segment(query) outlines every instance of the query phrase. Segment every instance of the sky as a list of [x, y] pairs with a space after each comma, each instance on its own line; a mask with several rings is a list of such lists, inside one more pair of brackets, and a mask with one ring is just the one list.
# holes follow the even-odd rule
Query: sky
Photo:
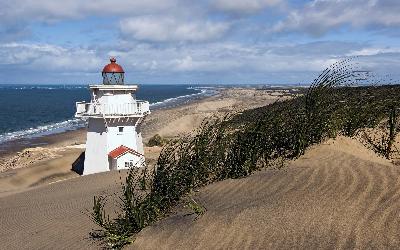
[[126, 72], [126, 81], [130, 83], [149, 84], [308, 84], [325, 68], [347, 57], [354, 57], [363, 62], [363, 67], [387, 75], [398, 76], [400, 61], [400, 0], [188, 0], [62, 0], [0, 0], [0, 84], [76, 84], [101, 83], [101, 69], [108, 63], [111, 56], [115, 56]]

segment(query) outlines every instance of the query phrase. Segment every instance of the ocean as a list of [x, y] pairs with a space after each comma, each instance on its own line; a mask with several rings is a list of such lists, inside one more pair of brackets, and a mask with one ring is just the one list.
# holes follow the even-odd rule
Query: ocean
[[[85, 126], [85, 122], [81, 120], [74, 118], [75, 110], [75, 102], [80, 101], [90, 101], [90, 93], [87, 85], [0, 85], [0, 144], [6, 142], [18, 139], [30, 138], [72, 130]], [[184, 85], [140, 85], [135, 98], [149, 101], [151, 110], [163, 108], [180, 104], [180, 103], [205, 96], [214, 94], [216, 92], [212, 88]]]

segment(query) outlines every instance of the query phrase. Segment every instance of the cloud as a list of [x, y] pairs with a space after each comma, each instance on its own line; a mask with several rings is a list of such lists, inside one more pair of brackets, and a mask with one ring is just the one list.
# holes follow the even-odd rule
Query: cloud
[[[382, 64], [396, 72], [397, 68], [389, 64], [398, 65], [400, 56], [400, 48], [387, 46], [392, 40], [386, 40], [385, 35], [374, 35], [379, 41], [367, 43], [363, 31], [376, 30], [382, 27], [393, 30], [400, 25], [398, 0], [315, 0], [305, 4], [299, 1], [289, 10], [285, 0], [214, 0], [194, 1], [172, 0], [118, 0], [114, 1], [104, 0], [90, 1], [72, 0], [57, 2], [50, 0], [3, 0], [0, 10], [0, 79], [13, 77], [7, 72], [28, 72], [32, 74], [52, 76], [70, 80], [69, 76], [74, 75], [78, 78], [92, 73], [96, 79], [101, 79], [99, 72], [108, 61], [108, 56], [115, 55], [134, 81], [159, 83], [174, 82], [176, 78], [184, 81], [211, 82], [222, 81], [230, 83], [246, 80], [246, 82], [269, 82], [279, 79], [283, 81], [307, 81], [329, 64], [348, 56], [358, 56], [371, 61], [372, 68], [380, 68], [379, 61], [386, 62]], [[343, 35], [342, 41], [318, 41], [312, 38], [303, 39], [296, 32], [302, 32], [322, 36], [331, 30], [335, 31], [344, 27], [360, 31], [361, 37]], [[92, 33], [76, 37], [69, 42], [68, 34], [76, 34], [76, 29], [93, 29]], [[285, 32], [283, 36], [265, 32], [265, 25], [271, 25], [274, 32]], [[84, 25], [78, 27], [77, 22], [68, 22], [80, 18]], [[102, 39], [107, 38], [96, 44], [92, 38]], [[300, 43], [300, 38], [310, 42]], [[111, 28], [111, 33], [103, 27]]]
[[64, 48], [64, 47], [47, 44], [35, 44], [13, 43], [8, 43], [4, 44], [0, 44], [0, 56], [2, 59], [0, 62], [0, 73], [2, 68], [12, 69], [15, 71], [19, 71], [23, 72], [25, 70], [41, 72], [44, 74], [52, 72], [73, 72], [77, 73], [88, 72], [97, 72], [103, 61], [96, 53], [95, 51], [82, 48]]
[[361, 61], [370, 69], [382, 72], [395, 72], [397, 67], [400, 63], [400, 48], [371, 46], [358, 43], [328, 42], [297, 44], [266, 43], [248, 44], [244, 43], [220, 41], [200, 44], [194, 43], [183, 44], [178, 46], [168, 44], [164, 45], [125, 41], [116, 46], [88, 48], [82, 47], [65, 47], [46, 44], [8, 43], [0, 44], [0, 79], [14, 79], [8, 72], [24, 72], [24, 79], [29, 79], [32, 74], [40, 78], [52, 76], [49, 81], [54, 80], [65, 82], [73, 81], [83, 83], [87, 81], [99, 81], [101, 77], [100, 72], [103, 66], [108, 63], [108, 57], [112, 55], [117, 56], [118, 61], [124, 68], [127, 73], [127, 81], [143, 83], [188, 83], [192, 82], [247, 83], [309, 83], [318, 73], [331, 64], [350, 55], [360, 55]]
[[182, 8], [186, 5], [179, 2], [183, 0], [165, 0], [161, 1], [155, 0], [116, 0], [112, 1], [106, 0], [87, 1], [75, 0], [60, 1], [48, 0], [2, 0], [0, 10], [0, 42], [6, 42], [21, 41], [35, 38], [35, 26], [46, 25], [56, 25], [62, 22], [67, 22], [73, 20], [82, 20], [91, 18], [94, 27], [104, 27], [104, 22], [101, 26], [96, 26], [95, 21], [100, 18], [107, 19], [108, 23], [110, 27], [115, 26], [121, 18], [131, 17], [136, 15], [157, 14], [167, 12], [173, 15], [178, 12], [182, 12]]
[[349, 26], [356, 29], [365, 28], [396, 27], [400, 27], [400, 17], [398, 14], [400, 11], [400, 6], [397, 0], [315, 0], [310, 3], [306, 4], [304, 8], [292, 10], [284, 20], [276, 24], [271, 30], [276, 32], [295, 31], [304, 32], [319, 36], [329, 32], [330, 30], [346, 26]]
[[138, 40], [156, 42], [183, 41], [199, 42], [213, 40], [220, 38], [227, 32], [230, 26], [229, 23], [223, 22], [214, 22], [198, 20], [196, 21], [182, 21], [171, 17], [155, 16], [142, 16], [138, 17], [125, 19], [120, 22], [120, 27], [122, 34], [128, 37], [132, 37]]
[[[276, 72], [298, 72], [302, 71], [311, 72], [317, 72], [328, 66], [332, 62], [340, 59], [347, 53], [354, 51], [363, 49], [362, 45], [339, 42], [328, 42], [301, 44], [289, 44], [283, 45], [279, 43], [273, 44], [260, 43], [251, 45], [245, 43], [231, 42], [214, 42], [202, 44], [185, 44], [180, 46], [170, 45], [160, 46], [143, 43], [131, 44], [133, 43], [120, 44], [119, 49], [111, 51], [109, 55], [116, 55], [125, 66], [127, 71], [142, 72], [150, 75], [162, 72], [173, 72], [190, 74], [194, 72], [205, 73], [211, 73], [230, 74], [233, 72], [247, 72], [251, 79], [251, 72], [267, 73]], [[313, 47], [320, 47], [315, 51]]]
[[76, 0], [59, 1], [49, 0], [2, 0], [0, 11], [0, 41], [15, 41], [28, 38], [31, 34], [31, 29], [34, 24], [48, 24], [53, 25], [58, 22], [83, 19], [91, 17], [95, 19], [99, 17], [108, 18], [110, 25], [115, 24], [115, 20], [126, 17], [138, 15], [163, 13], [167, 11], [172, 14], [181, 11], [181, 0], [165, 0], [161, 1], [155, 0], [115, 0], [111, 1], [107, 0], [86, 1]]
[[120, 15], [126, 16], [127, 15], [153, 13], [161, 12], [174, 7], [179, 6], [179, 0], [165, 0], [161, 1], [155, 0], [148, 0], [144, 1], [138, 0], [116, 0], [112, 1], [106, 0], [89, 1], [73, 0], [64, 1], [42, 0], [12, 0], [3, 0], [2, 5], [2, 10], [0, 13], [0, 17], [5, 18], [13, 18], [18, 17], [24, 19], [46, 21], [50, 22], [65, 19], [69, 19], [80, 18], [93, 15], [109, 16]]
[[[201, 41], [214, 40], [224, 35], [230, 26], [230, 23], [222, 21], [212, 21], [212, 20], [201, 2], [192, 2], [181, 0], [148, 0], [144, 1], [140, 0], [117, 0], [113, 1], [105, 0], [90, 1], [72, 0], [65, 1], [41, 0], [17, 0], [13, 1], [9, 0], [3, 0], [0, 10], [0, 41], [16, 41], [27, 38], [31, 34], [32, 26], [37, 24], [56, 25], [60, 22], [66, 22], [73, 20], [92, 18], [92, 21], [101, 18], [109, 18], [109, 27], [118, 27], [124, 37], [133, 38], [144, 41]], [[104, 27], [104, 22], [99, 27]]]
[[241, 0], [214, 0], [216, 1], [212, 1], [212, 5], [218, 10], [242, 14], [244, 13], [247, 14], [254, 13], [263, 10], [264, 8], [277, 5], [283, 1], [281, 0], [249, 0], [245, 1]]
[[394, 48], [388, 47], [384, 48], [374, 47], [366, 47], [368, 48], [363, 48], [359, 50], [354, 50], [349, 53], [345, 54], [348, 56], [373, 56], [383, 54], [396, 53], [400, 53], [400, 48]]

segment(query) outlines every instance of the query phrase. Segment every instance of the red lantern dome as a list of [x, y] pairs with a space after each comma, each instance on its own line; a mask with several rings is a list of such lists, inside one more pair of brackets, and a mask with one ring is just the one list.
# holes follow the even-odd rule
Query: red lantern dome
[[113, 57], [109, 59], [111, 63], [106, 65], [103, 69], [102, 73], [124, 73], [124, 71], [122, 67], [118, 64], [116, 63], [116, 59]]
[[113, 56], [110, 60], [111, 63], [106, 65], [103, 69], [102, 73], [103, 79], [103, 84], [108, 85], [123, 85], [124, 83], [124, 71], [122, 67], [118, 64], [117, 65], [116, 60]]

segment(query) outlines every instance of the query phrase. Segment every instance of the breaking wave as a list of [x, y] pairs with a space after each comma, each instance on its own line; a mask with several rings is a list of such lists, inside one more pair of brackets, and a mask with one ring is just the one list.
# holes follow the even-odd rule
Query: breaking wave
[[77, 119], [68, 120], [51, 124], [36, 127], [18, 131], [5, 133], [0, 136], [0, 143], [26, 138], [33, 138], [51, 134], [59, 133], [80, 128], [85, 127], [85, 122], [81, 120]]

